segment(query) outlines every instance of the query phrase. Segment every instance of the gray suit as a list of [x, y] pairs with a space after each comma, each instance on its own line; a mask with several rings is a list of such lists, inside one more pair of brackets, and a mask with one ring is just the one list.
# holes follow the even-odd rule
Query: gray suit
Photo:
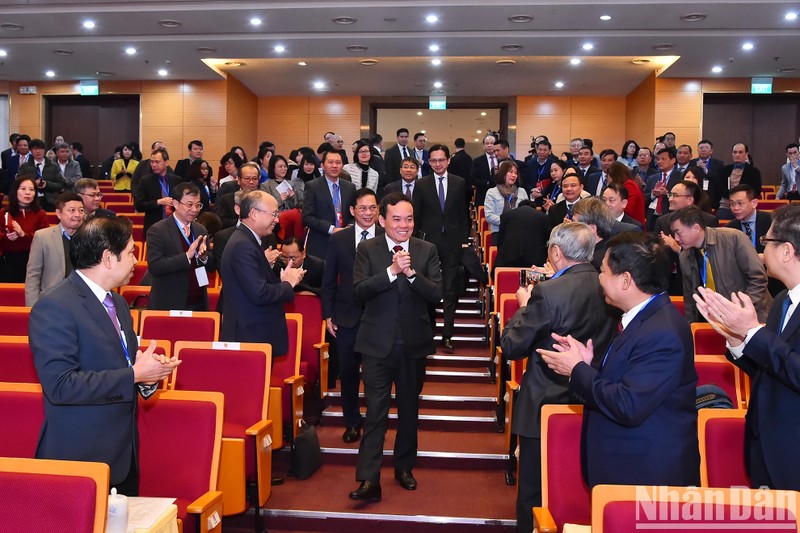
[[[68, 160], [62, 172], [62, 174], [66, 183], [66, 190], [73, 191], [76, 182], [83, 177], [80, 165], [76, 160]], [[60, 166], [56, 159], [56, 165]]]
[[32, 242], [25, 282], [25, 298], [26, 306], [33, 306], [38, 300], [41, 295], [64, 279], [66, 275], [65, 253], [61, 225], [56, 225], [36, 231]]

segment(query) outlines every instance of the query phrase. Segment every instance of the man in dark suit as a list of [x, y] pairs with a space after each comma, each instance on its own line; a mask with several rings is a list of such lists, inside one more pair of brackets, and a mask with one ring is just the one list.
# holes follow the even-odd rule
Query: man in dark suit
[[363, 377], [367, 407], [365, 430], [359, 449], [356, 479], [361, 482], [359, 487], [348, 496], [353, 500], [376, 501], [381, 500], [380, 471], [393, 382], [395, 386], [398, 414], [398, 426], [393, 455], [395, 477], [404, 489], [415, 490], [418, 485], [411, 471], [416, 463], [419, 396], [424, 382], [426, 357], [434, 352], [432, 327], [427, 307], [439, 301], [442, 295], [442, 281], [436, 248], [431, 244], [411, 236], [414, 230], [414, 207], [405, 195], [393, 194], [381, 201], [380, 222], [386, 232], [385, 236], [365, 241], [357, 247], [353, 272], [354, 294], [365, 306], [354, 349], [362, 355]]
[[800, 314], [796, 311], [800, 298], [800, 232], [800, 205], [792, 204], [780, 208], [773, 213], [773, 222], [765, 237], [764, 257], [769, 272], [789, 288], [778, 295], [763, 327], [751, 300], [741, 292], [732, 302], [718, 294], [701, 288], [695, 298], [697, 308], [716, 331], [726, 338], [728, 350], [726, 357], [749, 375], [752, 382], [745, 425], [745, 460], [752, 487], [768, 486], [773, 489], [800, 490], [800, 457], [795, 452], [800, 444], [800, 435], [795, 429], [800, 426], [800, 384], [797, 377], [800, 358]]
[[235, 203], [234, 196], [235, 192], [240, 191], [246, 194], [257, 189], [260, 175], [260, 166], [256, 163], [248, 162], [243, 164], [239, 167], [236, 182], [228, 182], [236, 185], [231, 191], [218, 196], [215, 209], [222, 223], [223, 228], [234, 227], [239, 220], [239, 216], [235, 209]]
[[389, 184], [401, 179], [400, 170], [401, 162], [406, 158], [412, 156], [411, 151], [408, 146], [409, 132], [408, 128], [399, 128], [396, 133], [397, 144], [385, 151], [384, 159], [386, 170], [386, 182]]
[[733, 163], [724, 167], [715, 182], [711, 182], [709, 189], [713, 208], [719, 207], [717, 215], [721, 218], [726, 219], [731, 218], [729, 202], [729, 189], [741, 184], [745, 184], [752, 187], [757, 197], [761, 194], [762, 179], [760, 170], [749, 163], [749, 147], [743, 143], [736, 143], [732, 149], [732, 155]]
[[295, 292], [307, 291], [320, 296], [322, 286], [323, 272], [325, 268], [325, 261], [313, 256], [307, 255], [301, 239], [297, 237], [289, 237], [283, 241], [281, 248], [281, 254], [273, 269], [279, 273], [280, 269], [284, 268], [291, 262], [294, 267], [305, 270], [305, 274], [302, 281], [298, 285], [294, 287]]
[[468, 232], [465, 197], [466, 187], [464, 178], [447, 173], [450, 156], [448, 146], [437, 144], [431, 147], [430, 158], [433, 173], [422, 178], [417, 183], [418, 193], [414, 201], [414, 208], [417, 232], [423, 239], [435, 245], [441, 262], [444, 294], [443, 308], [444, 324], [442, 331], [442, 344], [447, 351], [452, 352], [453, 348], [451, 339], [454, 327], [455, 309], [459, 294], [458, 281], [458, 269], [461, 262], [462, 248], [468, 244]]
[[11, 157], [16, 154], [16, 146], [17, 140], [21, 135], [18, 133], [12, 133], [9, 138], [9, 147], [1, 152], [0, 153], [0, 168], [7, 169], [10, 162]]
[[516, 209], [509, 210], [501, 215], [497, 246], [498, 252], [495, 262], [495, 267], [523, 267], [527, 268], [533, 265], [543, 265], [547, 258], [547, 242], [551, 228], [547, 216], [526, 200], [519, 203]]
[[413, 200], [417, 192], [417, 182], [419, 165], [416, 159], [412, 157], [407, 157], [401, 162], [400, 171], [401, 180], [390, 182], [382, 191], [381, 198], [392, 193], [400, 193], [404, 194]]
[[[591, 175], [600, 172], [600, 168], [594, 165], [594, 154], [593, 149], [587, 146], [580, 147], [578, 154], [578, 165], [575, 167], [579, 174], [584, 185], [584, 189], [587, 185], [587, 178]], [[594, 194], [591, 190], [590, 193]]]
[[41, 207], [48, 211], [54, 211], [56, 199], [60, 193], [66, 190], [67, 184], [59, 166], [45, 157], [45, 143], [40, 139], [33, 139], [30, 143], [30, 156], [27, 162], [20, 166], [16, 177], [25, 176], [35, 181]]
[[548, 246], [548, 259], [557, 273], [551, 280], [518, 289], [517, 296], [521, 309], [508, 323], [501, 336], [503, 356], [513, 360], [528, 358], [528, 363], [514, 408], [511, 431], [519, 436], [520, 449], [517, 506], [517, 527], [520, 532], [533, 530], [532, 507], [541, 506], [540, 419], [541, 407], [546, 404], [566, 404], [572, 401], [568, 393], [568, 380], [549, 369], [536, 352], [536, 348], [549, 348], [553, 346], [552, 334], [570, 335], [585, 342], [591, 339], [601, 351], [608, 345], [615, 330], [616, 320], [605, 303], [596, 270], [589, 264], [594, 246], [595, 236], [585, 224], [566, 222], [553, 229]]
[[658, 170], [652, 167], [653, 157], [651, 149], [647, 147], [642, 147], [637, 154], [637, 164], [632, 169], [632, 173], [634, 178], [643, 190], [645, 189], [650, 175], [656, 173]]
[[471, 170], [468, 180], [468, 187], [467, 196], [471, 199], [474, 189], [475, 197], [475, 205], [479, 206], [484, 204], [485, 197], [488, 190], [496, 185], [494, 174], [497, 168], [498, 164], [494, 146], [497, 140], [496, 136], [490, 133], [485, 136], [483, 140], [483, 145], [484, 153], [473, 159]]
[[154, 224], [146, 236], [148, 270], [152, 277], [152, 286], [150, 294], [148, 308], [156, 310], [171, 310], [178, 309], [196, 311], [208, 311], [208, 272], [213, 272], [215, 265], [210, 255], [207, 241], [208, 235], [206, 228], [196, 221], [202, 207], [199, 190], [191, 183], [181, 182], [171, 190], [174, 211], [171, 216]]
[[[356, 194], [355, 206], [350, 208], [353, 212], [355, 225], [333, 235], [326, 256], [321, 298], [323, 317], [325, 317], [327, 330], [336, 340], [336, 354], [338, 358], [343, 415], [345, 428], [342, 438], [345, 443], [352, 443], [359, 439], [363, 421], [358, 408], [360, 354], [355, 351], [355, 344], [364, 304], [356, 300], [353, 289], [353, 269], [356, 250], [360, 243], [376, 237], [383, 238], [383, 229], [376, 224], [378, 216], [378, 204], [375, 194], [370, 189], [362, 188]], [[406, 159], [413, 161], [416, 169], [416, 160], [412, 158]]]
[[609, 208], [617, 221], [622, 223], [635, 225], [640, 231], [644, 228], [641, 223], [629, 215], [625, 213], [629, 196], [629, 191], [625, 186], [615, 183], [609, 183], [603, 192], [602, 199]]
[[429, 158], [430, 152], [425, 147], [427, 140], [424, 133], [420, 132], [414, 134], [414, 146], [411, 155], [416, 158], [419, 166], [419, 177], [429, 174], [431, 169], [429, 162]]
[[699, 457], [695, 401], [697, 380], [691, 331], [687, 322], [664, 293], [670, 265], [663, 248], [654, 235], [628, 231], [610, 240], [599, 279], [606, 301], [624, 312], [621, 323], [622, 331], [607, 348], [592, 341], [586, 343], [572, 336], [554, 335], [557, 350], [536, 349], [550, 369], [569, 378], [569, 393], [584, 404], [583, 427], [581, 434], [582, 464], [585, 479], [590, 488], [600, 484], [665, 485], [696, 485], [699, 481]]
[[581, 194], [583, 191], [583, 184], [577, 174], [570, 174], [562, 178], [561, 183], [562, 191], [564, 199], [549, 208], [547, 212], [548, 219], [551, 227], [555, 227], [564, 221], [565, 217], [571, 220], [572, 216], [573, 207], [581, 198]]
[[[173, 200], [170, 195], [173, 188], [181, 182], [181, 178], [168, 172], [169, 156], [165, 148], [158, 148], [152, 151], [149, 163], [154, 172], [143, 177], [134, 196], [135, 209], [139, 212], [144, 212], [144, 225], [143, 230], [145, 238], [150, 227], [157, 222], [171, 215], [173, 211]], [[148, 163], [142, 161], [142, 166]]]
[[611, 165], [617, 161], [619, 155], [612, 149], [604, 149], [600, 154], [600, 162], [601, 166], [599, 171], [588, 175], [586, 179], [584, 189], [592, 195], [601, 197], [603, 191], [610, 181], [608, 174], [608, 170]]
[[[140, 182], [146, 176], [154, 172], [158, 172], [157, 168], [154, 168], [151, 161], [142, 160], [133, 173], [130, 184], [132, 196], [135, 200]], [[166, 146], [161, 141], [154, 141], [151, 146], [151, 151], [160, 148], [166, 149]], [[168, 174], [174, 174], [174, 169], [167, 163], [166, 172]], [[107, 172], [110, 172], [110, 165], [109, 167]], [[107, 176], [105, 179], [110, 179]], [[111, 162], [113, 164], [113, 157]]]
[[[472, 159], [465, 149], [466, 144], [465, 139], [460, 137], [455, 139], [454, 144], [456, 151], [452, 156], [448, 168], [448, 172], [455, 175], [460, 176], [466, 179], [471, 175]], [[466, 200], [470, 201], [471, 197]]]
[[734, 218], [725, 227], [743, 231], [753, 244], [758, 254], [764, 253], [765, 246], [759, 241], [767, 232], [772, 222], [771, 214], [757, 210], [758, 200], [752, 187], [744, 184], [731, 189], [729, 193], [730, 205]]
[[[712, 184], [718, 182], [718, 178], [723, 169], [724, 165], [723, 161], [713, 158], [713, 143], [707, 139], [701, 139], [697, 145], [698, 153], [698, 157], [689, 161], [689, 167], [696, 166], [701, 168], [706, 172], [707, 178], [706, 183], [702, 185], [704, 190], [709, 190]], [[717, 205], [711, 206], [716, 209]]]
[[75, 270], [63, 281], [40, 298], [31, 310], [29, 337], [37, 372], [43, 388], [45, 419], [36, 452], [36, 458], [104, 462], [110, 466], [110, 484], [124, 495], [138, 496], [137, 433], [137, 393], [147, 397], [156, 391], [158, 382], [169, 375], [178, 364], [177, 358], [154, 355], [155, 341], [144, 352], [138, 351], [138, 342], [126, 301], [112, 290], [129, 282], [136, 260], [130, 220], [121, 218], [93, 218], [78, 228], [71, 240], [70, 255]]
[[547, 140], [541, 140], [536, 146], [535, 156], [530, 157], [525, 164], [525, 177], [524, 186], [529, 194], [533, 188], [538, 188], [543, 191], [551, 183], [550, 168], [554, 159], [551, 157], [552, 149], [552, 144]]
[[240, 211], [241, 223], [228, 241], [224, 251], [221, 273], [224, 290], [222, 294], [225, 312], [222, 321], [220, 340], [236, 342], [259, 342], [271, 344], [274, 356], [282, 356], [288, 351], [288, 330], [285, 318], [284, 304], [294, 299], [294, 288], [302, 280], [304, 271], [289, 264], [276, 277], [262, 247], [262, 240], [271, 233], [278, 219], [278, 205], [273, 196], [263, 191], [258, 190], [245, 194], [241, 199]]
[[81, 197], [84, 207], [84, 212], [86, 220], [96, 217], [102, 217], [111, 218], [116, 217], [116, 213], [110, 210], [106, 209], [100, 207], [102, 200], [103, 194], [100, 190], [97, 181], [91, 178], [82, 178], [75, 183], [74, 189], [77, 195]]
[[321, 259], [325, 258], [330, 235], [345, 228], [352, 223], [352, 216], [348, 208], [353, 205], [356, 189], [354, 184], [340, 179], [340, 175], [342, 168], [342, 162], [340, 154], [334, 151], [328, 151], [323, 154], [323, 176], [306, 183], [304, 193], [302, 215], [303, 224], [308, 228], [306, 247], [308, 253]]
[[188, 181], [188, 174], [189, 168], [192, 162], [203, 157], [203, 144], [201, 140], [191, 140], [188, 145], [189, 154], [188, 158], [178, 161], [176, 165], [174, 173], [179, 176], [185, 181]]
[[74, 160], [78, 162], [81, 170], [82, 177], [87, 178], [92, 178], [93, 174], [90, 163], [82, 153], [83, 151], [83, 145], [79, 142], [73, 142], [71, 145], [72, 155]]
[[658, 217], [669, 212], [669, 193], [676, 184], [683, 180], [683, 175], [675, 168], [676, 160], [676, 151], [672, 148], [664, 148], [658, 151], [656, 163], [659, 171], [649, 175], [644, 190], [645, 203], [649, 202], [646, 209], [646, 213], [648, 221], [648, 230], [652, 230]]
[[7, 182], [4, 190], [0, 191], [8, 195], [10, 188], [17, 176], [20, 168], [31, 156], [29, 144], [32, 140], [28, 135], [22, 134], [17, 138], [16, 145], [16, 152], [10, 155], [7, 166], [2, 167], [5, 169]]

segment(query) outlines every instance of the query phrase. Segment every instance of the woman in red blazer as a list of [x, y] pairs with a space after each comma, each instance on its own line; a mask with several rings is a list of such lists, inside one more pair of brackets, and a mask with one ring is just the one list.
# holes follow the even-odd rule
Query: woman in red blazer
[[645, 205], [643, 193], [640, 187], [632, 177], [631, 171], [624, 163], [615, 162], [608, 168], [608, 174], [612, 183], [617, 183], [624, 186], [628, 191], [628, 203], [625, 209], [625, 213], [644, 225], [645, 223]]

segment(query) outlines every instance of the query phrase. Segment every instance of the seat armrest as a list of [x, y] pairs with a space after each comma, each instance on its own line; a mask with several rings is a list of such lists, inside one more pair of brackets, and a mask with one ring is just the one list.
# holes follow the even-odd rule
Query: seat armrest
[[270, 387], [270, 392], [268, 408], [268, 415], [272, 422], [271, 429], [273, 446], [276, 450], [283, 448], [284, 442], [283, 428], [282, 391], [282, 387]]
[[533, 507], [534, 529], [540, 533], [557, 533], [557, 527], [551, 514], [547, 508], [539, 507]]
[[314, 348], [318, 350], [319, 355], [320, 385], [320, 399], [324, 399], [328, 392], [328, 383], [329, 343], [327, 342], [322, 342], [314, 344]]
[[285, 379], [284, 383], [291, 386], [292, 418], [292, 441], [297, 436], [298, 428], [298, 421], [303, 418], [303, 407], [304, 389], [303, 391], [304, 377], [301, 375], [296, 375]]
[[246, 435], [255, 437], [255, 445], [257, 478], [256, 482], [258, 490], [258, 501], [259, 507], [263, 507], [266, 503], [271, 495], [272, 465], [272, 439], [271, 434], [273, 425], [271, 420], [261, 420], [246, 430]]
[[[187, 507], [187, 512], [199, 515], [196, 519], [199, 527], [200, 532], [218, 533], [222, 532], [222, 492], [218, 491], [208, 491], [199, 498], [192, 502]], [[209, 528], [209, 519], [218, 524], [214, 528]]]

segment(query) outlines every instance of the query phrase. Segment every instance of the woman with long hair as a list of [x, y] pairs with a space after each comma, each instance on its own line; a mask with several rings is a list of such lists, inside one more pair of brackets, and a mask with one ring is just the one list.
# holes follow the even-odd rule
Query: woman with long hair
[[216, 190], [212, 189], [211, 180], [213, 172], [208, 162], [202, 159], [195, 159], [190, 165], [186, 176], [188, 180], [199, 188], [200, 192], [200, 200], [203, 205], [201, 213], [209, 211], [212, 203], [214, 202], [216, 194]]
[[292, 176], [298, 178], [306, 183], [321, 176], [319, 168], [319, 163], [315, 154], [306, 152], [304, 152], [299, 163], [299, 167], [296, 171], [296, 175]]
[[632, 169], [633, 167], [637, 165], [637, 156], [640, 147], [636, 141], [632, 140], [627, 140], [624, 145], [619, 157], [618, 162], [620, 162]]
[[35, 182], [31, 177], [20, 177], [15, 180], [10, 190], [8, 207], [0, 210], [0, 282], [9, 283], [23, 283], [25, 280], [28, 260], [34, 234], [37, 230], [49, 227], [48, 217], [45, 211], [40, 207]]

